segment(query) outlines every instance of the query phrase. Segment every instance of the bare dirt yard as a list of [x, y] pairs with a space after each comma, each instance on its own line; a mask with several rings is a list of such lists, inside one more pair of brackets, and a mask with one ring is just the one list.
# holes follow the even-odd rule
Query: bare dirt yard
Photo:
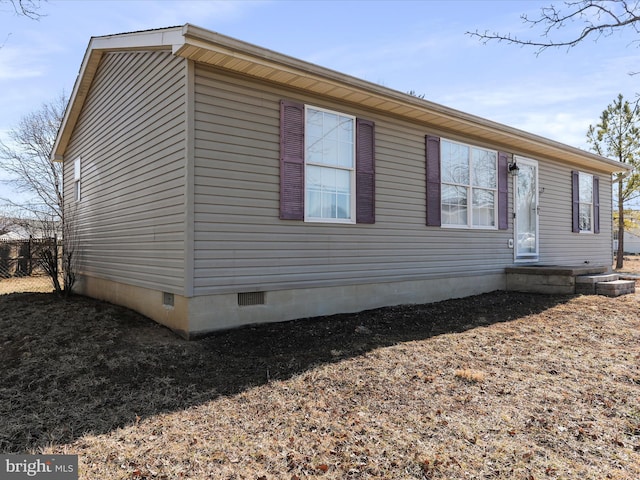
[[640, 479], [640, 294], [611, 298], [596, 296], [554, 296], [496, 292], [488, 294], [426, 305], [414, 305], [238, 329], [189, 342], [129, 310], [82, 297], [60, 300], [47, 293], [0, 294], [0, 452], [79, 454], [81, 479], [298, 479], [314, 477], [333, 479]]

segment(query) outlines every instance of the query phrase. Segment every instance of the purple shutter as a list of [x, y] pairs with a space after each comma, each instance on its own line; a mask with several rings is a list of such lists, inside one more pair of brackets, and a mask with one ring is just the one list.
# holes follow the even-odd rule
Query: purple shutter
[[600, 233], [600, 214], [599, 191], [599, 177], [595, 176], [593, 178], [593, 216], [594, 214], [593, 223], [593, 232], [597, 234]]
[[501, 230], [508, 230], [508, 180], [509, 176], [508, 171], [508, 155], [504, 152], [498, 152], [498, 228]]
[[441, 226], [441, 188], [440, 155], [440, 137], [427, 135], [425, 139], [426, 163], [426, 226]]
[[357, 118], [356, 123], [356, 222], [359, 223], [371, 224], [375, 223], [375, 126], [373, 122]]
[[304, 220], [304, 105], [282, 99], [280, 114], [280, 219], [293, 220]]
[[578, 233], [580, 232], [579, 219], [579, 171], [572, 171], [572, 232]]

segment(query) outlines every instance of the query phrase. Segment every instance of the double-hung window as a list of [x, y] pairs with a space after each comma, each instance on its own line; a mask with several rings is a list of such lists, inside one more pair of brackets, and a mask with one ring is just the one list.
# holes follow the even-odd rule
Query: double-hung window
[[355, 204], [354, 200], [355, 184], [355, 117], [306, 105], [305, 118], [305, 220], [355, 223]]
[[580, 233], [600, 233], [599, 210], [599, 178], [591, 174], [579, 171], [572, 171], [572, 178], [573, 216], [573, 232]]
[[496, 220], [497, 214], [498, 188], [498, 152], [442, 139], [441, 144], [441, 217], [443, 226], [492, 229], [497, 228]]
[[354, 224], [375, 224], [375, 127], [374, 122], [343, 113], [282, 99], [280, 115], [280, 218], [284, 220], [300, 220], [311, 222]]
[[579, 227], [581, 232], [593, 232], [593, 176], [579, 171]]

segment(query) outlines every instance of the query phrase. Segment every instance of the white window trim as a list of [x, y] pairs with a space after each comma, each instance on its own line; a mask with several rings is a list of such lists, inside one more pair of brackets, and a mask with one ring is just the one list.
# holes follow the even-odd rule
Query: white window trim
[[79, 202], [81, 199], [81, 158], [79, 157], [74, 160], [74, 181], [73, 185], [74, 191], [74, 201]]
[[[496, 157], [495, 163], [496, 181], [496, 187], [492, 188], [478, 187], [471, 186], [471, 166], [469, 169], [469, 185], [452, 183], [446, 182], [442, 180], [440, 182], [441, 186], [448, 185], [466, 188], [467, 192], [467, 224], [465, 225], [444, 223], [444, 220], [440, 223], [442, 228], [453, 229], [482, 230], [498, 230], [498, 152], [491, 149], [445, 138], [441, 138], [441, 142], [445, 141], [451, 143], [464, 146], [469, 148], [470, 155], [473, 148], [482, 149], [495, 153]], [[494, 192], [494, 226], [473, 226], [473, 192], [474, 188], [482, 190], [490, 190]], [[441, 178], [443, 169], [442, 164], [442, 153], [440, 160]], [[469, 165], [472, 166], [473, 157], [469, 158]], [[440, 208], [442, 209], [442, 198]], [[441, 214], [441, 219], [445, 216]]]
[[[305, 171], [304, 194], [304, 221], [310, 223], [350, 224], [356, 224], [356, 148], [357, 134], [356, 130], [357, 126], [356, 117], [345, 113], [311, 105], [305, 104], [304, 133], [304, 167]], [[353, 125], [353, 145], [352, 150], [353, 166], [349, 168], [337, 166], [330, 166], [326, 164], [311, 162], [307, 161], [307, 121], [309, 109], [333, 114], [352, 119]], [[350, 171], [350, 219], [309, 217], [307, 213], [308, 209], [306, 198], [307, 194], [306, 171], [308, 165], [326, 168], [333, 168], [337, 170]]]
[[588, 203], [590, 206], [590, 222], [591, 228], [588, 230], [583, 230], [580, 226], [580, 214], [581, 206], [587, 204], [586, 202], [580, 202], [580, 192], [578, 197], [578, 225], [580, 229], [578, 233], [581, 234], [594, 234], [593, 228], [594, 226], [594, 198], [593, 181], [594, 175], [583, 171], [578, 171], [578, 191], [581, 191], [580, 187], [582, 182], [581, 181], [581, 177], [585, 176], [590, 178], [591, 192], [591, 201]]

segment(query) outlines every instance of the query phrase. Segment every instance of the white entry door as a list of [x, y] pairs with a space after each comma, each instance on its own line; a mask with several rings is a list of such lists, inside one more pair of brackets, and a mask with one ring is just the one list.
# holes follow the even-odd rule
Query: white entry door
[[538, 165], [536, 161], [520, 157], [513, 157], [519, 169], [514, 179], [514, 209], [515, 259], [522, 261], [538, 261], [539, 251], [538, 218], [539, 214], [538, 203]]

